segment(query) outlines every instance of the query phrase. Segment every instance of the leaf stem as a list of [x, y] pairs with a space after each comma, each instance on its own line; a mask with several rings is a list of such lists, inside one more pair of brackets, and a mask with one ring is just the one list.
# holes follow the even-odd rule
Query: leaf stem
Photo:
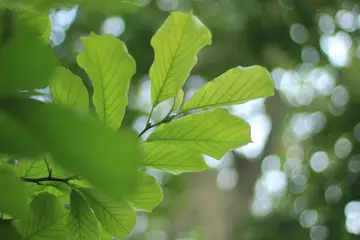
[[48, 176], [46, 177], [36, 178], [32, 178], [22, 177], [21, 179], [26, 182], [30, 182], [38, 184], [41, 184], [39, 183], [45, 181], [49, 181], [62, 182], [68, 184], [69, 181], [79, 179], [81, 179], [77, 176], [71, 176], [64, 178], [54, 177]]

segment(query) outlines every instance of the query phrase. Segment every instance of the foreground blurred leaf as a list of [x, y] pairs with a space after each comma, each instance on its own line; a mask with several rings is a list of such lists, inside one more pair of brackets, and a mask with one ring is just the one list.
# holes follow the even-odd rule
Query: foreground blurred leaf
[[17, 177], [15, 173], [8, 169], [4, 166], [0, 166], [0, 212], [3, 212], [17, 218], [24, 218], [28, 217], [30, 212], [28, 205], [28, 195], [27, 197], [25, 186], [21, 180]]
[[146, 155], [146, 159], [144, 163], [145, 167], [147, 167], [177, 175], [178, 174], [186, 172], [195, 172], [202, 171], [208, 168], [203, 157], [200, 153], [165, 142], [157, 141], [152, 142], [146, 142], [143, 144]]
[[[142, 152], [136, 136], [126, 131], [115, 132], [100, 124], [94, 120], [83, 116], [74, 115], [67, 109], [54, 104], [46, 104], [32, 100], [20, 99], [10, 99], [5, 106], [7, 110], [36, 140], [40, 141], [47, 151], [52, 155], [54, 159], [61, 167], [86, 178], [96, 187], [104, 191], [116, 199], [122, 198], [124, 194], [131, 192], [136, 183], [136, 172], [142, 157]], [[113, 183], [122, 183], [118, 187], [114, 188]]]
[[76, 190], [72, 190], [70, 200], [71, 208], [66, 229], [67, 231], [66, 240], [95, 240], [99, 239], [99, 232], [97, 228], [97, 220], [94, 214], [91, 210], [86, 202], [82, 197]]
[[150, 70], [151, 88], [151, 93], [152, 105], [155, 106], [165, 100], [175, 97], [179, 90], [184, 84], [197, 60], [196, 56], [200, 49], [211, 43], [211, 33], [200, 21], [200, 20], [191, 13], [173, 12], [163, 25], [157, 32], [151, 40], [151, 44], [154, 49], [155, 55], [155, 60]]
[[[40, 37], [43, 32], [36, 28], [35, 25], [40, 25], [42, 20], [39, 18], [36, 23], [20, 17], [15, 16], [7, 21], [6, 24], [12, 24], [8, 34], [8, 39], [6, 39], [4, 45], [0, 50], [0, 71], [2, 75], [2, 78], [0, 82], [0, 95], [10, 94], [16, 90], [20, 90], [40, 88], [46, 87], [50, 77], [57, 63], [56, 56], [48, 44], [43, 41]], [[47, 24], [48, 19], [44, 18], [44, 25]]]
[[19, 234], [14, 226], [11, 222], [12, 221], [6, 220], [0, 220], [0, 239], [9, 240], [22, 240], [22, 238], [20, 234]]
[[94, 212], [97, 218], [101, 223], [104, 230], [111, 234], [113, 236], [120, 238], [125, 236], [129, 234], [132, 230], [136, 223], [136, 213], [126, 202], [122, 201], [117, 202], [110, 199], [104, 196], [104, 195], [93, 189], [85, 188], [80, 189], [84, 196], [86, 200]]
[[138, 180], [137, 185], [133, 194], [127, 198], [127, 202], [137, 210], [140, 210], [150, 212], [162, 201], [163, 195], [161, 188], [159, 184], [154, 177], [150, 175], [143, 172], [138, 172], [139, 176]]
[[250, 127], [246, 122], [239, 118], [232, 115], [226, 109], [214, 109], [216, 110], [190, 115], [163, 125], [159, 126], [147, 140], [149, 142], [161, 141], [161, 142], [169, 144], [174, 144], [180, 147], [191, 149], [210, 156], [214, 158], [219, 159], [226, 153], [234, 149], [251, 142], [250, 135]]
[[46, 44], [48, 44], [50, 40], [51, 26], [50, 18], [48, 14], [42, 14], [36, 13], [29, 11], [19, 11], [18, 13], [17, 11], [18, 18], [22, 21], [27, 23], [32, 29], [36, 29], [38, 33], [39, 39], [44, 41], [43, 42]]
[[237, 67], [229, 70], [222, 75], [209, 82], [197, 91], [189, 101], [185, 103], [181, 111], [185, 111], [202, 108], [224, 106], [238, 104], [242, 103], [248, 100], [274, 95], [274, 84], [269, 73], [266, 69], [259, 66], [253, 66], [251, 67]]
[[55, 102], [62, 104], [65, 106], [81, 110], [84, 112], [88, 112], [89, 108], [89, 98], [87, 90], [80, 77], [79, 77], [74, 74], [69, 70], [62, 67], [57, 67], [55, 70], [50, 82], [50, 88], [52, 96]]
[[63, 207], [60, 201], [54, 195], [47, 193], [41, 193], [35, 197], [31, 203], [31, 207], [34, 213], [34, 217], [28, 220], [21, 220], [16, 222], [17, 227], [24, 239], [39, 240], [45, 240], [49, 239], [56, 240], [63, 240], [65, 235], [65, 223], [66, 217], [68, 213]]
[[124, 43], [113, 36], [107, 35], [99, 36], [92, 33], [88, 38], [81, 38], [85, 49], [78, 57], [78, 63], [88, 74], [93, 84], [94, 90], [93, 101], [97, 112], [101, 120], [115, 130], [120, 127], [128, 100], [127, 95], [131, 78], [134, 74], [136, 69], [135, 62], [133, 58], [129, 54]]

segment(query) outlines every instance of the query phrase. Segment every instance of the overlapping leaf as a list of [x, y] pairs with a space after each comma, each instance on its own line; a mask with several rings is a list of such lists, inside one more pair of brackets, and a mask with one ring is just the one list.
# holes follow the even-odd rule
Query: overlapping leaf
[[80, 194], [76, 190], [72, 190], [70, 198], [70, 202], [71, 206], [70, 215], [69, 215], [66, 229], [67, 231], [66, 240], [99, 240], [99, 232], [97, 226], [98, 222], [94, 214], [91, 210], [86, 202]]
[[0, 220], [0, 239], [13, 240], [22, 240], [22, 238], [20, 234], [19, 234], [14, 226], [11, 221], [7, 220]]
[[159, 184], [154, 177], [143, 172], [139, 172], [139, 175], [137, 185], [133, 194], [127, 198], [127, 202], [137, 210], [141, 210], [145, 211], [150, 212], [162, 201], [163, 195], [161, 188]]
[[93, 84], [94, 90], [93, 101], [97, 112], [101, 120], [115, 130], [120, 127], [128, 100], [127, 95], [131, 78], [134, 74], [136, 69], [135, 61], [129, 54], [124, 43], [115, 37], [108, 35], [99, 36], [92, 33], [89, 37], [81, 39], [84, 45], [84, 51], [78, 57], [78, 63], [88, 74]]
[[167, 142], [157, 141], [152, 142], [146, 142], [143, 144], [146, 155], [146, 159], [144, 163], [145, 167], [146, 167], [166, 172], [177, 175], [178, 174], [186, 172], [193, 172], [202, 171], [208, 168], [208, 166], [205, 162], [203, 156], [199, 153]]
[[28, 220], [21, 220], [16, 223], [18, 229], [24, 239], [39, 240], [46, 240], [50, 239], [55, 240], [63, 240], [65, 236], [65, 228], [67, 212], [63, 207], [60, 201], [54, 195], [47, 193], [41, 193], [35, 197], [31, 203], [31, 207], [34, 213], [34, 217]]
[[178, 92], [185, 82], [189, 75], [191, 70], [198, 60], [196, 56], [200, 49], [211, 43], [211, 33], [201, 22], [198, 18], [191, 13], [173, 12], [163, 25], [157, 32], [151, 40], [151, 44], [154, 49], [155, 55], [155, 60], [150, 70], [151, 86], [151, 96], [153, 107], [165, 100], [175, 97]]
[[3, 212], [17, 218], [24, 218], [29, 216], [30, 211], [28, 205], [28, 197], [26, 193], [26, 189], [25, 186], [17, 176], [17, 175], [5, 166], [0, 166], [0, 212]]
[[199, 89], [189, 101], [184, 104], [181, 111], [185, 111], [189, 110], [202, 108], [224, 106], [238, 104], [242, 103], [248, 100], [274, 95], [274, 84], [269, 73], [266, 69], [259, 66], [253, 66], [251, 67], [237, 67], [229, 70], [222, 75], [209, 82]]
[[136, 223], [136, 212], [125, 202], [114, 201], [108, 198], [99, 192], [93, 189], [89, 189], [82, 188], [81, 190], [86, 200], [94, 212], [98, 220], [101, 222], [103, 229], [112, 235], [118, 238], [124, 237], [130, 233]]
[[174, 99], [173, 111], [177, 111], [181, 106], [183, 103], [184, 97], [184, 93], [183, 89], [180, 89], [177, 94], [175, 98]]
[[79, 77], [68, 70], [62, 67], [57, 67], [55, 70], [50, 82], [50, 88], [52, 96], [54, 101], [68, 107], [78, 109], [84, 111], [82, 112], [87, 112], [89, 109], [89, 98], [87, 90], [82, 81]]
[[[11, 99], [8, 106], [4, 106], [17, 122], [47, 150], [58, 164], [65, 169], [88, 179], [90, 183], [104, 191], [116, 199], [120, 199], [125, 195], [131, 192], [136, 184], [136, 177], [137, 169], [142, 158], [142, 152], [137, 137], [131, 133], [126, 131], [115, 132], [92, 119], [81, 116], [74, 115], [68, 110], [58, 105], [50, 104], [46, 104], [31, 100]], [[123, 183], [114, 189], [112, 183]]]
[[190, 115], [163, 125], [159, 126], [148, 139], [147, 141], [151, 142], [160, 141], [167, 144], [174, 144], [180, 147], [193, 150], [210, 156], [214, 158], [219, 159], [227, 152], [250, 142], [250, 127], [246, 122], [239, 118], [232, 115], [225, 109], [214, 109], [216, 110]]
[[17, 165], [16, 166], [16, 171], [19, 176], [24, 177], [34, 178], [45, 177], [48, 175], [48, 170], [45, 161], [42, 159], [21, 159]]

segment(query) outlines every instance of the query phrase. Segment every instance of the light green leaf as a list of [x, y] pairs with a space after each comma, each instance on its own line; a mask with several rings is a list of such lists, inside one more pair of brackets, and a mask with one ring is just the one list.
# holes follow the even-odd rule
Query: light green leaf
[[150, 212], [162, 201], [163, 195], [162, 190], [159, 184], [154, 177], [143, 172], [139, 172], [138, 182], [133, 194], [127, 198], [127, 202], [133, 207], [137, 210]]
[[11, 222], [12, 221], [6, 220], [0, 220], [0, 239], [9, 240], [22, 240], [22, 238], [20, 234], [19, 234], [14, 226]]
[[70, 199], [71, 208], [66, 229], [67, 231], [66, 240], [95, 240], [99, 239], [99, 232], [97, 226], [97, 220], [95, 216], [82, 196], [76, 190], [72, 190], [71, 194]]
[[34, 217], [28, 220], [21, 220], [16, 223], [19, 231], [24, 239], [39, 240], [46, 240], [50, 239], [55, 240], [63, 240], [65, 235], [65, 221], [68, 214], [57, 197], [51, 194], [47, 193], [41, 193], [37, 195], [31, 203], [31, 207], [34, 213]]
[[25, 185], [15, 173], [11, 169], [4, 166], [0, 166], [0, 212], [3, 212], [17, 218], [25, 218], [29, 216], [30, 210], [28, 204], [28, 200], [29, 196], [27, 196], [26, 191]]
[[38, 30], [39, 36], [44, 42], [44, 43], [48, 43], [50, 39], [51, 28], [51, 24], [50, 19], [48, 14], [42, 14], [36, 13], [29, 11], [19, 11], [17, 12], [19, 19], [28, 23], [30, 27], [31, 27]]
[[[14, 120], [28, 132], [51, 154], [53, 158], [60, 166], [69, 171], [88, 179], [91, 184], [105, 192], [115, 199], [121, 199], [126, 195], [132, 192], [133, 188], [136, 184], [136, 173], [142, 159], [143, 155], [141, 147], [136, 135], [124, 130], [116, 132], [102, 125], [92, 118], [81, 115], [73, 114], [70, 110], [55, 104], [46, 104], [37, 101], [26, 99], [11, 99], [8, 105], [4, 104], [3, 109], [12, 115]], [[118, 187], [114, 188], [113, 183], [122, 183]]]
[[53, 75], [50, 81], [50, 88], [52, 96], [55, 102], [62, 104], [68, 107], [78, 109], [86, 113], [89, 109], [89, 98], [87, 90], [80, 77], [74, 74], [69, 70], [62, 67], [57, 67], [55, 70]]
[[265, 68], [258, 66], [254, 66], [250, 67], [237, 67], [229, 70], [222, 75], [209, 82], [199, 89], [189, 101], [185, 103], [181, 111], [182, 112], [195, 109], [239, 104], [249, 100], [263, 97], [272, 96], [274, 93], [274, 84], [270, 74]]
[[79, 64], [88, 74], [93, 84], [94, 90], [93, 101], [101, 121], [110, 126], [111, 128], [116, 130], [120, 127], [128, 100], [127, 93], [128, 93], [130, 81], [136, 70], [135, 60], [130, 56], [124, 43], [120, 40], [110, 35], [104, 35], [100, 36], [95, 34], [90, 34], [90, 36], [82, 39], [84, 50], [77, 58]]
[[180, 89], [177, 94], [175, 98], [174, 99], [173, 111], [177, 111], [181, 106], [183, 103], [184, 97], [184, 93], [183, 89]]
[[190, 71], [197, 62], [197, 53], [205, 46], [211, 44], [211, 33], [201, 22], [198, 18], [191, 13], [173, 12], [154, 36], [151, 41], [151, 44], [154, 49], [155, 55], [155, 60], [150, 70], [151, 88], [151, 93], [152, 105], [155, 106], [168, 99], [175, 97], [178, 92], [183, 85], [190, 74]]
[[98, 220], [98, 226], [97, 224], [100, 234], [100, 240], [112, 240], [114, 239], [113, 236], [104, 230], [100, 222]]
[[16, 166], [16, 171], [19, 176], [23, 177], [34, 178], [44, 177], [49, 176], [47, 167], [45, 161], [42, 159], [21, 159], [17, 165]]
[[146, 142], [143, 144], [146, 156], [146, 159], [144, 163], [145, 167], [162, 171], [177, 175], [186, 172], [197, 172], [205, 170], [209, 167], [205, 162], [203, 157], [200, 153], [184, 148], [178, 146], [167, 142], [157, 141], [153, 142]]
[[167, 144], [174, 144], [178, 146], [196, 151], [210, 156], [214, 158], [219, 159], [227, 152], [251, 142], [249, 125], [241, 119], [232, 115], [226, 109], [214, 109], [216, 110], [190, 115], [163, 125], [159, 126], [148, 139], [147, 141], [150, 142], [160, 141]]
[[136, 213], [125, 201], [116, 202], [108, 198], [99, 192], [93, 189], [87, 189], [83, 188], [80, 189], [84, 196], [86, 200], [94, 212], [97, 218], [101, 223], [104, 230], [111, 234], [113, 236], [120, 238], [125, 236], [129, 234], [132, 230], [136, 223]]

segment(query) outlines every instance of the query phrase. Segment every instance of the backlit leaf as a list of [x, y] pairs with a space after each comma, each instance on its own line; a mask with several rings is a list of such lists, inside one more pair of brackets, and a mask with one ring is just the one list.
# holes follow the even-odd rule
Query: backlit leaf
[[250, 67], [237, 67], [229, 70], [222, 75], [209, 82], [197, 91], [189, 101], [185, 103], [181, 111], [183, 112], [189, 110], [211, 107], [223, 106], [239, 104], [249, 100], [263, 97], [272, 96], [274, 93], [274, 84], [269, 73], [266, 69], [259, 66], [254, 66]]
[[57, 67], [55, 70], [53, 75], [50, 81], [50, 88], [52, 96], [54, 101], [68, 107], [78, 109], [84, 112], [88, 112], [89, 108], [89, 98], [87, 90], [80, 77], [74, 74], [69, 70], [62, 67]]
[[126, 202], [122, 201], [114, 201], [111, 199], [106, 197], [99, 192], [93, 189], [89, 189], [82, 188], [81, 190], [86, 200], [94, 212], [97, 218], [101, 223], [104, 230], [111, 234], [113, 236], [120, 238], [125, 236], [129, 234], [132, 230], [136, 223], [136, 213]]
[[[116, 199], [120, 199], [125, 195], [131, 192], [136, 184], [136, 173], [143, 155], [136, 135], [124, 130], [116, 132], [100, 124], [95, 120], [89, 117], [75, 115], [67, 109], [58, 105], [52, 104], [45, 104], [34, 100], [18, 99], [9, 99], [6, 109], [20, 125], [24, 127], [34, 138], [40, 142], [58, 164], [65, 169], [88, 179], [90, 183], [109, 194]], [[123, 183], [115, 188], [113, 186], [114, 183]]]
[[45, 159], [21, 159], [17, 165], [16, 166], [16, 171], [18, 175], [22, 177], [35, 178], [44, 177], [48, 176], [48, 172], [46, 164], [44, 160]]
[[31, 11], [19, 11], [17, 12], [19, 19], [28, 23], [30, 27], [31, 27], [38, 30], [39, 36], [44, 42], [46, 44], [48, 43], [50, 39], [51, 27], [50, 18], [48, 14], [43, 14], [35, 13]]
[[21, 220], [16, 223], [18, 229], [24, 239], [39, 240], [46, 240], [50, 239], [55, 240], [63, 240], [65, 235], [65, 228], [67, 212], [63, 207], [60, 201], [54, 195], [47, 193], [41, 193], [35, 197], [31, 203], [31, 207], [33, 211], [34, 217], [28, 220]]
[[186, 116], [182, 118], [160, 126], [150, 136], [147, 141], [151, 142], [160, 141], [167, 144], [174, 144], [180, 147], [191, 149], [210, 156], [214, 158], [219, 159], [227, 152], [251, 142], [250, 135], [250, 127], [246, 122], [239, 118], [232, 115], [226, 109], [216, 109], [214, 110]]
[[175, 111], [178, 110], [181, 106], [183, 102], [184, 98], [184, 93], [183, 89], [180, 89], [177, 94], [175, 98], [174, 97], [174, 102], [173, 109], [171, 110]]
[[94, 90], [93, 101], [97, 112], [101, 120], [115, 130], [120, 127], [128, 100], [127, 95], [131, 78], [134, 74], [136, 69], [135, 60], [130, 56], [124, 43], [120, 40], [110, 35], [102, 35], [102, 36], [91, 34], [88, 38], [81, 38], [85, 49], [77, 58], [79, 64], [88, 74], [93, 84]]
[[159, 141], [152, 142], [146, 142], [143, 144], [146, 155], [146, 159], [144, 163], [145, 167], [146, 167], [166, 172], [176, 175], [185, 172], [195, 172], [202, 171], [208, 168], [203, 157], [200, 153], [184, 148], [178, 146], [170, 143]]
[[67, 231], [66, 240], [95, 240], [99, 239], [99, 232], [97, 228], [97, 220], [94, 214], [91, 210], [86, 202], [80, 194], [76, 190], [72, 190], [70, 200], [71, 208], [66, 229]]
[[16, 174], [9, 169], [4, 166], [0, 166], [0, 212], [3, 212], [17, 218], [24, 218], [29, 216], [30, 210], [28, 204], [28, 197], [26, 193], [26, 189], [24, 184]]
[[190, 13], [172, 12], [170, 16], [150, 41], [155, 53], [155, 60], [150, 70], [151, 88], [151, 93], [152, 105], [155, 106], [165, 100], [175, 97], [179, 90], [184, 84], [189, 75], [191, 70], [197, 61], [197, 53], [205, 46], [211, 44], [211, 32], [203, 25], [199, 19]]
[[154, 177], [150, 175], [143, 172], [139, 172], [139, 176], [138, 180], [137, 185], [133, 194], [127, 198], [127, 202], [137, 210], [141, 210], [145, 211], [150, 212], [162, 201], [163, 195], [161, 188], [159, 184]]

